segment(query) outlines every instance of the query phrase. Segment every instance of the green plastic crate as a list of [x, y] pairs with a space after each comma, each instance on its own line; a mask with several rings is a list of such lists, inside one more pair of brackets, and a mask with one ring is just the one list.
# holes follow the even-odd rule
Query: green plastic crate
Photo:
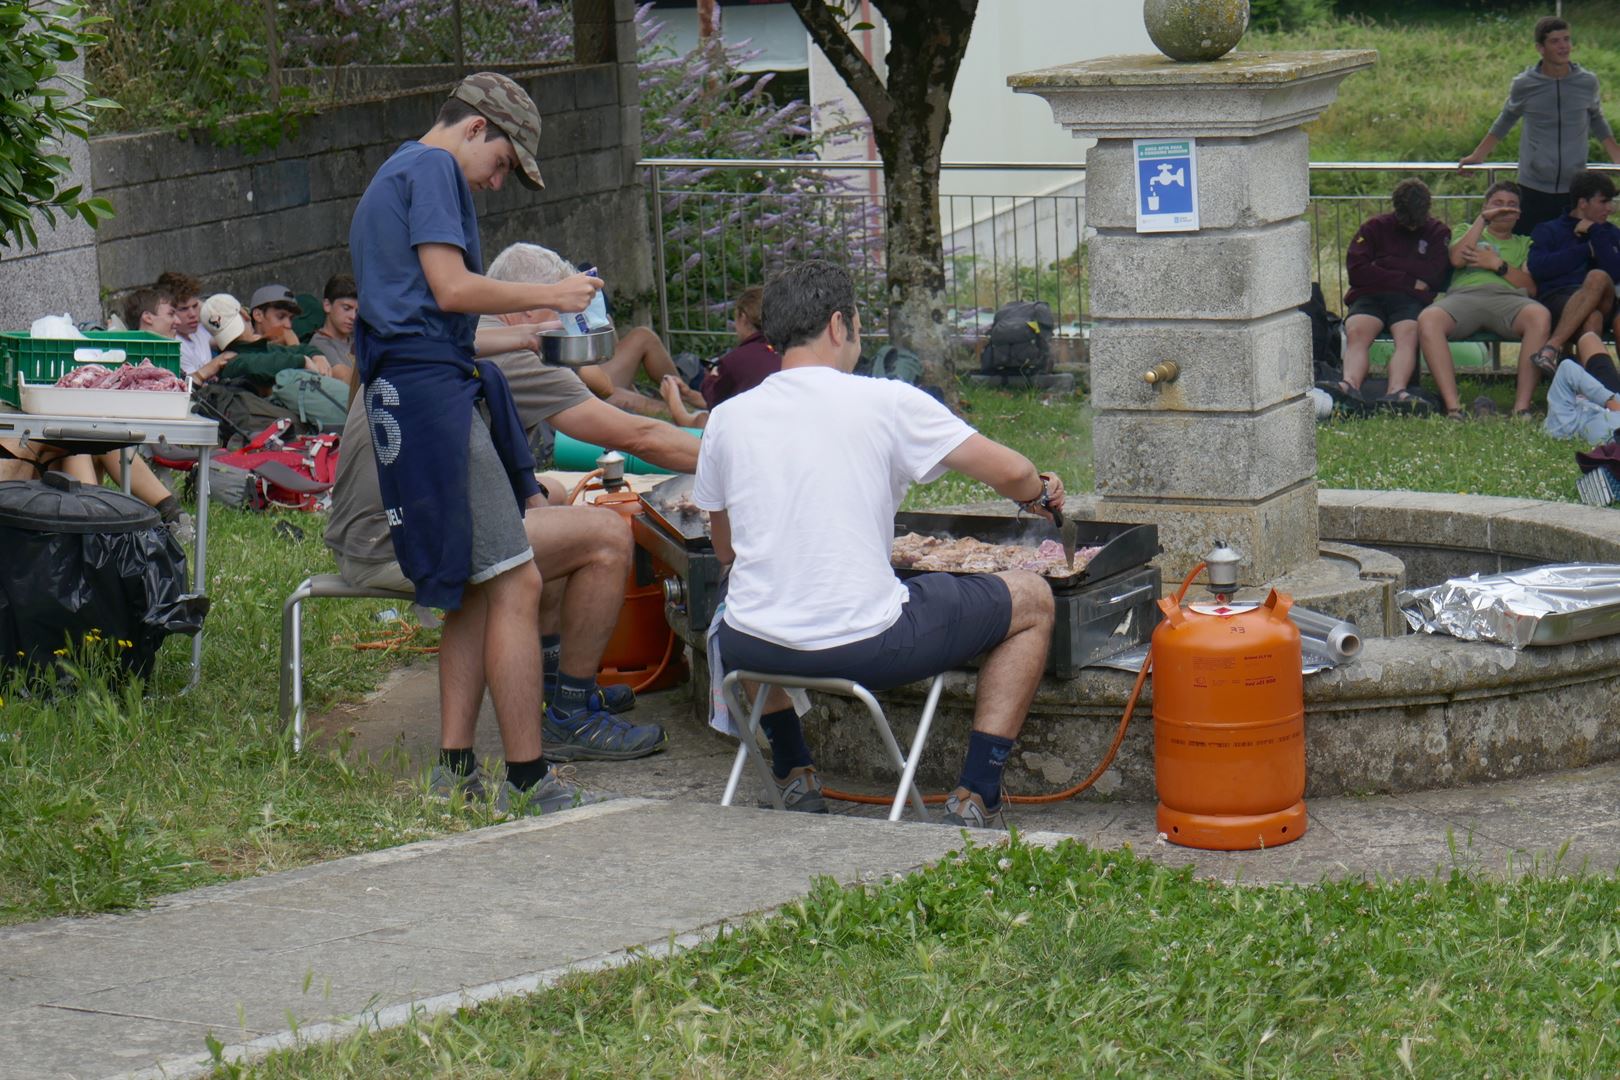
[[181, 372], [179, 341], [143, 331], [89, 331], [85, 339], [36, 339], [26, 332], [0, 332], [0, 399], [14, 406], [20, 405], [18, 382], [19, 372], [31, 384], [51, 385], [79, 365], [74, 360], [75, 350], [82, 348], [124, 348], [127, 363], [139, 364], [145, 358], [154, 365], [180, 376]]

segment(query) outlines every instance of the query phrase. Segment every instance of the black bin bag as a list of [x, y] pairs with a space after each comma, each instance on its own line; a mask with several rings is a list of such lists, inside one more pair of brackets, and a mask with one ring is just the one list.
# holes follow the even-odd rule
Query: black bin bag
[[0, 671], [20, 668], [36, 671], [54, 664], [64, 648], [77, 648], [86, 638], [97, 636], [125, 673], [147, 676], [164, 639], [172, 633], [193, 634], [200, 630], [208, 605], [206, 597], [188, 593], [185, 552], [162, 525], [157, 512], [141, 501], [109, 488], [81, 484], [57, 472], [40, 480], [0, 482]]

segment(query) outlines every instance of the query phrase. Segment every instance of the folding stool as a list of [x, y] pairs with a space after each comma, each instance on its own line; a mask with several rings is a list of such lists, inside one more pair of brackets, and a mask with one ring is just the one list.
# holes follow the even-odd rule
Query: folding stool
[[[925, 804], [914, 780], [942, 691], [944, 672], [933, 677], [909, 752], [903, 756], [882, 708], [873, 695], [863, 686], [849, 679], [800, 677], [737, 670], [725, 676], [722, 685], [723, 696], [734, 719], [746, 717], [746, 721], [738, 724], [742, 739], [720, 805], [731, 806], [747, 759], [753, 761], [765, 789], [777, 809], [784, 809], [780, 792], [757, 741], [765, 698], [771, 687], [813, 690], [854, 698], [865, 706], [867, 715], [901, 777], [888, 817], [891, 822], [901, 820], [908, 793], [920, 819], [928, 819]], [[741, 683], [746, 680], [760, 685], [751, 705], [747, 702]]]

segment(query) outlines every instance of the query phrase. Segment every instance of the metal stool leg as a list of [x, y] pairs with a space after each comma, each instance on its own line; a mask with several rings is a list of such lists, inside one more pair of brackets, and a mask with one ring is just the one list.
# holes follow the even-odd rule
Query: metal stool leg
[[751, 760], [754, 764], [767, 794], [778, 811], [785, 808], [781, 793], [774, 781], [770, 767], [759, 750], [757, 738], [765, 700], [771, 688], [768, 684], [761, 684], [751, 706], [747, 705], [737, 674], [733, 672], [723, 681], [723, 692], [734, 715], [745, 715], [737, 707], [740, 703], [746, 709], [747, 721], [742, 727], [739, 748], [721, 805], [731, 806], [740, 780], [744, 758]]
[[907, 755], [899, 787], [889, 815], [889, 821], [899, 821], [903, 814], [905, 794], [909, 793], [921, 819], [927, 820], [926, 806], [915, 784], [915, 777], [931, 727], [942, 690], [944, 676], [942, 672], [933, 678], [919, 722], [918, 726]]

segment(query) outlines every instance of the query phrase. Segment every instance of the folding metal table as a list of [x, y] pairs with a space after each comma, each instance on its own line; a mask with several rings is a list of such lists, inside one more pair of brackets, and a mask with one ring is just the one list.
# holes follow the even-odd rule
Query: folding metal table
[[[122, 446], [124, 491], [130, 491], [129, 447], [164, 442], [172, 446], [198, 449], [196, 534], [194, 556], [194, 591], [206, 596], [206, 557], [208, 530], [209, 464], [212, 449], [218, 445], [218, 422], [192, 414], [184, 420], [125, 419], [69, 416], [0, 411], [0, 437], [9, 437], [25, 443], [32, 441], [67, 447], [80, 443], [113, 444]], [[191, 677], [185, 689], [189, 691], [200, 679], [203, 633], [200, 629], [193, 639]]]

